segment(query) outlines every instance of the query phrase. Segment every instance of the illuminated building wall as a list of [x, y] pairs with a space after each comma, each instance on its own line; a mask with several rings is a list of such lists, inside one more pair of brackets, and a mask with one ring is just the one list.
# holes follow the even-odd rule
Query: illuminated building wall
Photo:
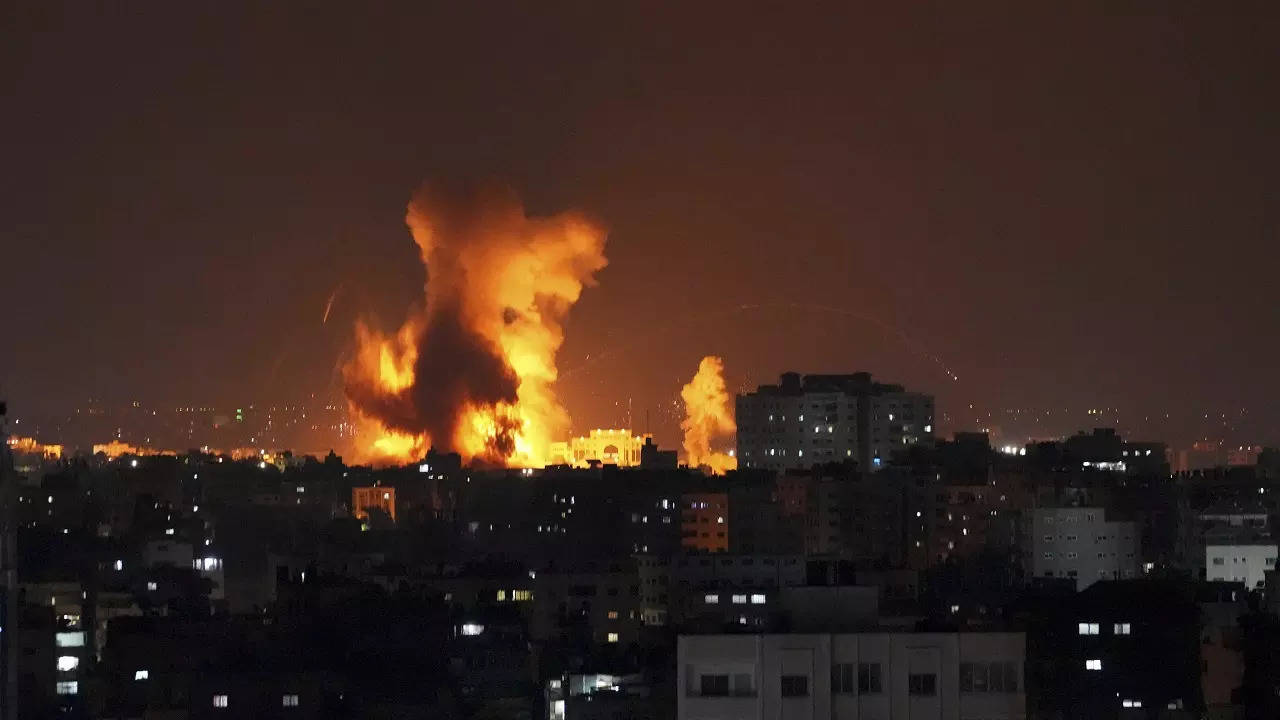
[[377, 508], [383, 511], [394, 521], [396, 517], [396, 491], [394, 487], [372, 486], [374, 487], [352, 487], [352, 511], [354, 516], [361, 521], [369, 520], [368, 508]]
[[38, 455], [47, 460], [56, 460], [61, 459], [63, 452], [63, 446], [56, 444], [43, 444], [30, 437], [13, 437], [8, 440], [11, 451], [15, 454], [21, 454]]
[[727, 493], [691, 493], [682, 495], [681, 518], [682, 536], [681, 543], [682, 547], [689, 550], [699, 550], [707, 552], [726, 552], [729, 546], [728, 497]]
[[117, 441], [112, 441], [108, 443], [96, 444], [92, 445], [92, 451], [94, 455], [103, 454], [112, 459], [125, 455], [142, 455], [146, 454], [143, 450], [129, 444]]
[[552, 464], [566, 464], [578, 467], [587, 467], [591, 461], [623, 467], [640, 466], [643, 446], [648, 435], [632, 435], [631, 430], [613, 429], [593, 429], [587, 436], [573, 438], [566, 442], [556, 442], [551, 444], [550, 453]]

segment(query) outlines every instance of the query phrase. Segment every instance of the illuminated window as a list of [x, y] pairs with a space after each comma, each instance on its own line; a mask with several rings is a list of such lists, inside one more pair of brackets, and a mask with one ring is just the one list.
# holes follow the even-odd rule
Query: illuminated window
[[719, 594], [706, 594], [704, 597], [705, 604], [719, 604]]
[[1116, 623], [1114, 626], [1114, 633], [1118, 635], [1127, 635], [1131, 634], [1131, 623]]
[[528, 590], [512, 590], [512, 601], [522, 602], [532, 600], [532, 591]]
[[1142, 708], [1143, 706], [1142, 701], [1138, 700], [1131, 700], [1127, 699], [1122, 701], [1122, 707], [1127, 708]]
[[504, 588], [496, 591], [496, 599], [499, 603], [507, 600], [507, 592]]
[[154, 581], [147, 581], [147, 591], [156, 591], [158, 587], [157, 583]]
[[224, 709], [229, 706], [229, 697], [225, 694], [215, 694], [212, 699], [212, 704], [214, 708]]
[[83, 647], [85, 644], [85, 632], [60, 632], [55, 634], [55, 643], [57, 647]]
[[299, 696], [296, 694], [286, 694], [282, 696], [282, 707], [298, 707], [299, 703]]
[[461, 626], [460, 631], [463, 636], [477, 636], [484, 632], [484, 625], [468, 623]]
[[757, 605], [766, 603], [766, 596], [763, 594], [752, 594], [751, 597], [751, 603]]
[[1102, 671], [1102, 663], [1101, 659], [1088, 659], [1085, 663], [1086, 670], [1095, 671]]
[[67, 655], [65, 656], [59, 656], [56, 662], [57, 670], [60, 672], [69, 672], [75, 670], [79, 664], [79, 657]]
[[1097, 623], [1078, 623], [1078, 635], [1100, 635], [1100, 625]]
[[619, 637], [618, 633], [614, 632], [607, 633], [607, 643], [616, 643], [619, 641]]
[[149, 680], [149, 670], [144, 669], [140, 669], [135, 671], [134, 676], [134, 680], [136, 681]]
[[618, 619], [619, 615], [617, 611], [610, 610], [607, 614], [608, 619], [613, 620]]
[[73, 695], [78, 694], [78, 681], [60, 681], [56, 683], [56, 695]]
[[748, 599], [746, 594], [734, 594], [731, 599], [733, 604], [747, 604]]

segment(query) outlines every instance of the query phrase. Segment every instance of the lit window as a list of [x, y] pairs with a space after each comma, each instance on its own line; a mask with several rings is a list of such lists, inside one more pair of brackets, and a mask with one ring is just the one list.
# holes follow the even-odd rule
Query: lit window
[[389, 492], [384, 492], [383, 496], [383, 500], [389, 500], [390, 496]]
[[116, 560], [113, 565], [115, 571], [119, 571], [123, 570], [123, 560]]
[[733, 604], [747, 604], [748, 599], [746, 594], [734, 594], [731, 599]]
[[1100, 635], [1100, 625], [1097, 623], [1078, 623], [1078, 635]]
[[724, 524], [725, 521], [723, 516], [718, 516], [717, 519], [717, 524]]
[[1127, 635], [1131, 634], [1131, 623], [1116, 623], [1114, 626], [1114, 633], [1117, 635]]
[[499, 603], [507, 600], [507, 590], [501, 589], [496, 591], [496, 599]]
[[282, 696], [282, 707], [298, 707], [299, 703], [299, 696], [296, 694], [286, 694]]
[[705, 604], [718, 604], [719, 600], [719, 594], [708, 594], [704, 596], [704, 600]]
[[607, 633], [607, 643], [616, 643], [619, 641], [619, 637], [618, 633], [614, 632]]
[[55, 643], [57, 647], [83, 647], [85, 643], [85, 632], [60, 632], [55, 634]]
[[154, 581], [147, 581], [147, 591], [156, 591], [158, 587], [157, 583]]
[[60, 681], [56, 683], [56, 695], [73, 695], [78, 694], [78, 681]]
[[608, 619], [613, 620], [617, 620], [620, 614], [616, 611], [612, 610], [607, 613]]
[[1138, 700], [1131, 700], [1127, 699], [1122, 701], [1122, 706], [1125, 708], [1142, 708], [1143, 706], [1142, 701]]
[[56, 662], [57, 670], [60, 672], [69, 672], [75, 670], [79, 664], [79, 657], [67, 655], [65, 656], [59, 656]]
[[226, 709], [229, 705], [229, 697], [225, 694], [215, 694], [212, 699], [212, 707]]
[[1101, 659], [1088, 659], [1085, 663], [1086, 670], [1095, 671], [1102, 671], [1102, 663]]
[[512, 601], [523, 602], [528, 601], [532, 599], [532, 590], [512, 590]]
[[766, 596], [763, 594], [752, 594], [751, 597], [751, 604], [766, 604]]
[[136, 681], [149, 680], [149, 670], [144, 669], [140, 669], [135, 671], [134, 676], [134, 680]]

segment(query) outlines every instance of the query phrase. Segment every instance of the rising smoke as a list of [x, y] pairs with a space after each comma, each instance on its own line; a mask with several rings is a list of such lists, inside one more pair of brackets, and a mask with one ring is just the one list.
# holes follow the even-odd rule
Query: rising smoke
[[685, 417], [681, 424], [684, 436], [683, 444], [687, 462], [691, 467], [708, 466], [714, 473], [722, 473], [737, 467], [737, 459], [726, 453], [713, 451], [712, 443], [734, 433], [736, 428], [723, 375], [723, 360], [715, 356], [706, 356], [701, 361], [697, 372], [691, 381], [682, 388], [681, 393], [685, 408]]
[[542, 218], [529, 218], [514, 191], [491, 185], [474, 188], [448, 188], [433, 184], [423, 187], [410, 201], [406, 220], [427, 271], [424, 306], [410, 315], [395, 335], [384, 335], [362, 323], [357, 326], [358, 353], [344, 369], [348, 400], [362, 435], [357, 447], [367, 461], [404, 462], [420, 457], [428, 446], [457, 451], [467, 458], [516, 465], [544, 463], [549, 442], [568, 429], [569, 416], [555, 395], [556, 354], [564, 338], [564, 322], [584, 287], [594, 283], [594, 274], [606, 265], [604, 230], [575, 211]]

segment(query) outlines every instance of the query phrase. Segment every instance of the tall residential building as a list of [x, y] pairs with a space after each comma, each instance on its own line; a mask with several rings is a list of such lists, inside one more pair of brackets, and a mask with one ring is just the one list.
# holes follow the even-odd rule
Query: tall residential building
[[895, 451], [932, 438], [934, 431], [934, 398], [930, 395], [905, 391], [903, 386], [873, 382], [868, 372], [845, 375], [802, 375], [784, 372], [778, 385], [762, 385], [755, 392], [737, 395], [736, 399], [737, 451], [740, 467], [773, 469], [806, 468], [816, 463], [856, 460], [860, 467], [874, 470]]
[[1129, 521], [1108, 521], [1103, 507], [1065, 507], [1061, 508], [1037, 508], [1027, 511], [1031, 521], [1026, 524], [1028, 554], [1026, 561], [1030, 576], [1036, 578], [1068, 578], [1074, 580], [1077, 590], [1083, 590], [1099, 580], [1130, 579], [1139, 576], [1140, 552], [1140, 535], [1137, 523]]
[[823, 718], [871, 718], [889, 720], [926, 718], [1020, 720], [1027, 715], [1024, 677], [1025, 635], [993, 632], [940, 633], [869, 632], [852, 634], [718, 635], [680, 635], [677, 645], [677, 716], [682, 720], [745, 720], [769, 718], [804, 720]]

